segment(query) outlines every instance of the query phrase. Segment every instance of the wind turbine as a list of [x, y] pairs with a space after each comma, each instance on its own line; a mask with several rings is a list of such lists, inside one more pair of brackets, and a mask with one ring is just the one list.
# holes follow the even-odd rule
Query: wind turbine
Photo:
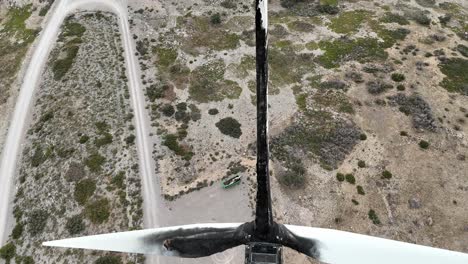
[[284, 225], [274, 221], [272, 211], [269, 177], [269, 158], [267, 114], [268, 106], [267, 98], [268, 82], [267, 46], [268, 28], [267, 0], [256, 0], [255, 14], [256, 36], [257, 103], [257, 188], [256, 215], [254, 221], [245, 223], [233, 223], [223, 224], [217, 223], [186, 225], [98, 235], [45, 242], [44, 246], [75, 248], [133, 253], [151, 254], [189, 258], [205, 257], [241, 245], [246, 245], [246, 263], [250, 264], [259, 263], [282, 263], [282, 247], [286, 246], [325, 263], [348, 264], [442, 264], [468, 264], [468, 254], [385, 239], [336, 230], [300, 226]]

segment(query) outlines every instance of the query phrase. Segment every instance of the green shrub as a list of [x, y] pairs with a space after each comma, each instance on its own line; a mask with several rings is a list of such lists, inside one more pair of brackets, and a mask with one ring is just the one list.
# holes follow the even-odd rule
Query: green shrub
[[365, 140], [367, 139], [367, 135], [363, 133], [361, 134], [360, 135], [360, 140], [364, 141]]
[[337, 173], [336, 176], [336, 177], [339, 182], [343, 182], [345, 179], [345, 175], [341, 173]]
[[430, 145], [429, 142], [425, 141], [426, 140], [421, 140], [419, 143], [420, 148], [425, 149], [427, 149], [429, 146]]
[[405, 75], [400, 73], [393, 73], [391, 76], [392, 80], [396, 82], [401, 82], [405, 80]]
[[357, 200], [353, 199], [351, 200], [354, 205], [359, 205], [359, 202]]
[[460, 44], [457, 46], [457, 50], [465, 57], [468, 57], [468, 47], [464, 45]]
[[8, 264], [12, 258], [16, 255], [16, 246], [12, 243], [10, 242], [2, 247], [1, 249], [0, 247], [0, 258], [5, 259]]
[[22, 264], [33, 264], [35, 263], [33, 257], [29, 256], [25, 256], [24, 258], [23, 256], [22, 262], [23, 260]]
[[227, 117], [222, 119], [214, 125], [224, 134], [230, 136], [234, 138], [239, 138], [242, 134], [241, 128], [241, 124], [235, 119], [231, 117]]
[[400, 135], [403, 136], [408, 136], [408, 132], [404, 131], [400, 131]]
[[83, 205], [87, 202], [87, 201], [94, 193], [96, 189], [96, 181], [91, 179], [83, 179], [76, 184], [74, 193], [74, 197], [78, 204]]
[[136, 137], [136, 136], [132, 134], [133, 135], [128, 136], [125, 140], [126, 144], [131, 145], [133, 145], [135, 141]]
[[178, 139], [178, 135], [172, 134], [168, 134], [163, 137], [163, 144], [171, 150], [177, 155], [181, 156], [186, 160], [190, 160], [194, 153], [188, 150], [184, 147], [179, 144]]
[[468, 75], [466, 74], [466, 70], [468, 67], [468, 60], [460, 58], [451, 58], [444, 61], [444, 62], [438, 65], [441, 71], [446, 77], [439, 84], [450, 92], [457, 92], [463, 95], [468, 95]]
[[398, 85], [397, 86], [397, 90], [400, 91], [404, 91], [406, 89], [404, 85], [400, 84]]
[[96, 122], [95, 125], [97, 129], [99, 134], [102, 134], [109, 131], [110, 127], [107, 123], [106, 121], [98, 121], [100, 122]]
[[392, 173], [390, 171], [386, 170], [385, 169], [382, 173], [382, 177], [380, 178], [385, 179], [391, 179], [392, 177]]
[[218, 13], [213, 14], [210, 18], [210, 22], [215, 25], [217, 24], [221, 24], [221, 15]]
[[366, 165], [365, 161], [359, 160], [358, 162], [358, 166], [359, 168], [363, 168], [367, 166]]
[[31, 157], [31, 164], [33, 167], [37, 167], [41, 165], [41, 164], [47, 160], [47, 158], [43, 151], [41, 146], [37, 146], [35, 149], [34, 153]]
[[157, 99], [163, 98], [165, 95], [166, 91], [170, 89], [170, 86], [167, 84], [164, 83], [160, 84], [153, 84], [146, 88], [146, 94], [151, 102], [153, 102]]
[[20, 222], [18, 223], [17, 223], [15, 227], [14, 227], [12, 231], [12, 235], [11, 235], [13, 239], [17, 239], [21, 237], [22, 234], [24, 229], [24, 225]]
[[44, 229], [47, 223], [48, 218], [49, 214], [46, 210], [36, 209], [29, 214], [28, 221], [27, 226], [28, 224], [28, 230], [31, 236], [35, 236], [43, 232]]
[[80, 145], [81, 144], [86, 144], [84, 143], [88, 142], [89, 138], [90, 137], [86, 135], [82, 135], [79, 140]]
[[92, 154], [91, 154], [84, 162], [87, 167], [93, 172], [97, 172], [101, 170], [102, 165], [105, 163], [106, 159], [98, 153], [96, 152]]
[[108, 132], [104, 132], [101, 137], [95, 139], [95, 145], [98, 149], [99, 148], [105, 145], [111, 144], [113, 140], [113, 136], [109, 133]]
[[108, 199], [106, 198], [102, 198], [88, 203], [85, 208], [85, 213], [88, 218], [91, 222], [95, 224], [99, 224], [103, 223], [108, 220], [108, 219], [110, 215], [110, 204]]
[[175, 114], [175, 108], [170, 104], [165, 104], [161, 107], [161, 111], [165, 116], [170, 117]]
[[85, 225], [81, 215], [76, 215], [67, 219], [66, 226], [66, 228], [71, 236], [72, 235], [78, 234], [85, 230]]
[[124, 188], [125, 173], [124, 171], [120, 171], [114, 178], [113, 176], [111, 183], [122, 189], [123, 188]]
[[365, 195], [365, 194], [364, 190], [362, 186], [358, 185], [357, 188], [357, 193], [361, 195]]
[[56, 60], [52, 67], [52, 68], [54, 75], [54, 79], [57, 81], [61, 80], [65, 75], [71, 68], [73, 64], [74, 60], [77, 55], [79, 50], [79, 46], [69, 45], [71, 46], [66, 46], [66, 56], [65, 58]]
[[349, 183], [351, 184], [355, 184], [356, 180], [353, 174], [346, 174], [345, 176], [345, 180]]
[[378, 217], [376, 213], [372, 208], [370, 211], [369, 209], [368, 216], [371, 221], [372, 219], [373, 224], [377, 225], [381, 224], [381, 222]]
[[98, 258], [95, 262], [95, 264], [121, 264], [123, 263], [121, 259], [122, 258], [118, 256], [106, 255], [108, 256], [103, 256]]

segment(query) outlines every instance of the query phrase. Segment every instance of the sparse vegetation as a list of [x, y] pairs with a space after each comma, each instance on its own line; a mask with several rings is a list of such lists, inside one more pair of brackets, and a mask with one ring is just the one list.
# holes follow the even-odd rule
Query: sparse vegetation
[[468, 69], [468, 60], [463, 59], [459, 58], [451, 58], [453, 59], [448, 59], [439, 65], [439, 67], [443, 74], [447, 76], [442, 80], [443, 81], [439, 84], [450, 92], [457, 92], [463, 95], [468, 95], [468, 76], [465, 72], [465, 69]]
[[212, 101], [221, 101], [226, 98], [233, 99], [238, 99], [242, 91], [241, 87], [236, 82], [224, 79], [225, 67], [225, 63], [221, 60], [214, 60], [216, 61], [209, 62], [195, 69], [192, 73], [192, 81], [190, 84], [189, 89], [190, 97], [194, 100], [201, 103], [206, 103]]

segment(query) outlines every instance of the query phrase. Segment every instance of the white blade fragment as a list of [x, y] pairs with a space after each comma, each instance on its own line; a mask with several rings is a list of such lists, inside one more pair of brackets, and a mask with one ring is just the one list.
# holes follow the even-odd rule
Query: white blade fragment
[[328, 229], [316, 228], [300, 226], [286, 225], [287, 228], [296, 235], [314, 240], [317, 242], [318, 251], [320, 255], [319, 260], [326, 263], [337, 264], [443, 264], [468, 264], [468, 254], [402, 242], [347, 232]]
[[195, 232], [201, 229], [217, 229], [221, 230], [229, 228], [236, 229], [241, 223], [210, 223], [208, 224], [198, 224], [179, 226], [167, 227], [124, 232], [105, 234], [74, 238], [44, 242], [42, 246], [86, 249], [95, 250], [99, 250], [130, 253], [134, 253], [149, 254], [171, 256], [177, 256], [176, 252], [169, 251], [164, 248], [163, 244], [165, 240], [174, 236], [180, 236], [185, 233]]

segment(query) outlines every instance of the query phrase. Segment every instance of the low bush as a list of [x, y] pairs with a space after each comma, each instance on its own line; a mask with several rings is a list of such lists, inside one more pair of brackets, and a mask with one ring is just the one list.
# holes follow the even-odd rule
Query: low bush
[[298, 162], [299, 163], [294, 163], [287, 166], [289, 170], [281, 175], [280, 174], [279, 181], [280, 183], [286, 186], [291, 187], [299, 188], [304, 186], [306, 179], [305, 175], [306, 171], [302, 163]]
[[135, 135], [131, 134], [133, 135], [128, 136], [125, 140], [126, 144], [131, 145], [133, 145], [135, 141], [136, 138]]
[[359, 168], [363, 168], [367, 166], [366, 165], [365, 161], [359, 160], [358, 162], [358, 166]]
[[109, 133], [108, 132], [104, 132], [103, 134], [102, 132], [102, 137], [96, 138], [95, 141], [95, 145], [98, 149], [99, 148], [105, 145], [111, 144], [113, 140], [113, 136]]
[[378, 217], [376, 213], [373, 209], [370, 209], [368, 213], [369, 220], [370, 219], [373, 223], [373, 224], [377, 225], [381, 224], [381, 222]]
[[79, 140], [80, 145], [81, 144], [86, 144], [84, 143], [88, 142], [89, 138], [90, 137], [86, 135], [82, 135]]
[[36, 209], [29, 214], [27, 225], [28, 226], [28, 230], [31, 236], [35, 236], [43, 232], [44, 229], [47, 223], [48, 218], [49, 214], [46, 210]]
[[365, 195], [365, 194], [364, 190], [362, 186], [358, 185], [357, 188], [357, 193], [360, 195]]
[[20, 222], [16, 224], [12, 231], [12, 235], [10, 236], [14, 239], [17, 239], [21, 237], [22, 234], [24, 229], [24, 225]]
[[382, 173], [382, 177], [380, 178], [385, 179], [391, 179], [393, 175], [392, 174], [390, 171], [386, 170], [385, 169]]
[[94, 193], [96, 189], [96, 181], [91, 179], [83, 179], [76, 184], [74, 193], [74, 197], [78, 204], [83, 205], [87, 202], [87, 201]]
[[234, 138], [239, 138], [242, 134], [241, 128], [241, 124], [235, 119], [231, 117], [227, 117], [222, 119], [214, 125], [224, 134], [230, 136]]
[[0, 258], [5, 259], [7, 264], [8, 263], [9, 263], [11, 259], [15, 257], [16, 253], [16, 246], [12, 243], [10, 242], [2, 247], [1, 249], [0, 247]]
[[121, 264], [123, 263], [121, 259], [122, 258], [118, 256], [106, 255], [108, 256], [103, 256], [98, 258], [95, 262], [95, 264]]
[[356, 180], [353, 174], [347, 174], [345, 175], [345, 179], [348, 183], [352, 184], [355, 184], [356, 182]]
[[100, 171], [103, 164], [105, 163], [106, 159], [98, 153], [96, 152], [92, 154], [85, 160], [86, 167], [87, 165], [91, 172], [98, 172]]
[[364, 141], [365, 140], [367, 139], [367, 135], [363, 133], [361, 134], [360, 135], [360, 140]]
[[66, 228], [71, 236], [72, 235], [78, 234], [85, 230], [85, 225], [83, 219], [81, 215], [76, 215], [67, 219], [66, 226]]
[[421, 140], [419, 143], [420, 148], [425, 149], [427, 149], [429, 146], [430, 145], [429, 142], [425, 141], [426, 140]]
[[336, 176], [336, 177], [339, 182], [343, 182], [345, 179], [345, 175], [341, 173], [337, 173]]
[[213, 14], [210, 18], [210, 22], [215, 25], [220, 24], [221, 24], [222, 20], [221, 22], [221, 15], [218, 13]]
[[108, 199], [106, 198], [102, 198], [88, 203], [85, 208], [85, 213], [88, 218], [91, 222], [95, 224], [99, 224], [103, 223], [108, 220], [108, 219], [110, 215], [110, 203]]
[[405, 75], [400, 73], [393, 73], [391, 76], [392, 80], [396, 82], [401, 82], [405, 80]]
[[170, 117], [175, 114], [175, 108], [170, 104], [164, 104], [161, 108], [161, 110], [160, 111], [165, 115], [163, 116]]

